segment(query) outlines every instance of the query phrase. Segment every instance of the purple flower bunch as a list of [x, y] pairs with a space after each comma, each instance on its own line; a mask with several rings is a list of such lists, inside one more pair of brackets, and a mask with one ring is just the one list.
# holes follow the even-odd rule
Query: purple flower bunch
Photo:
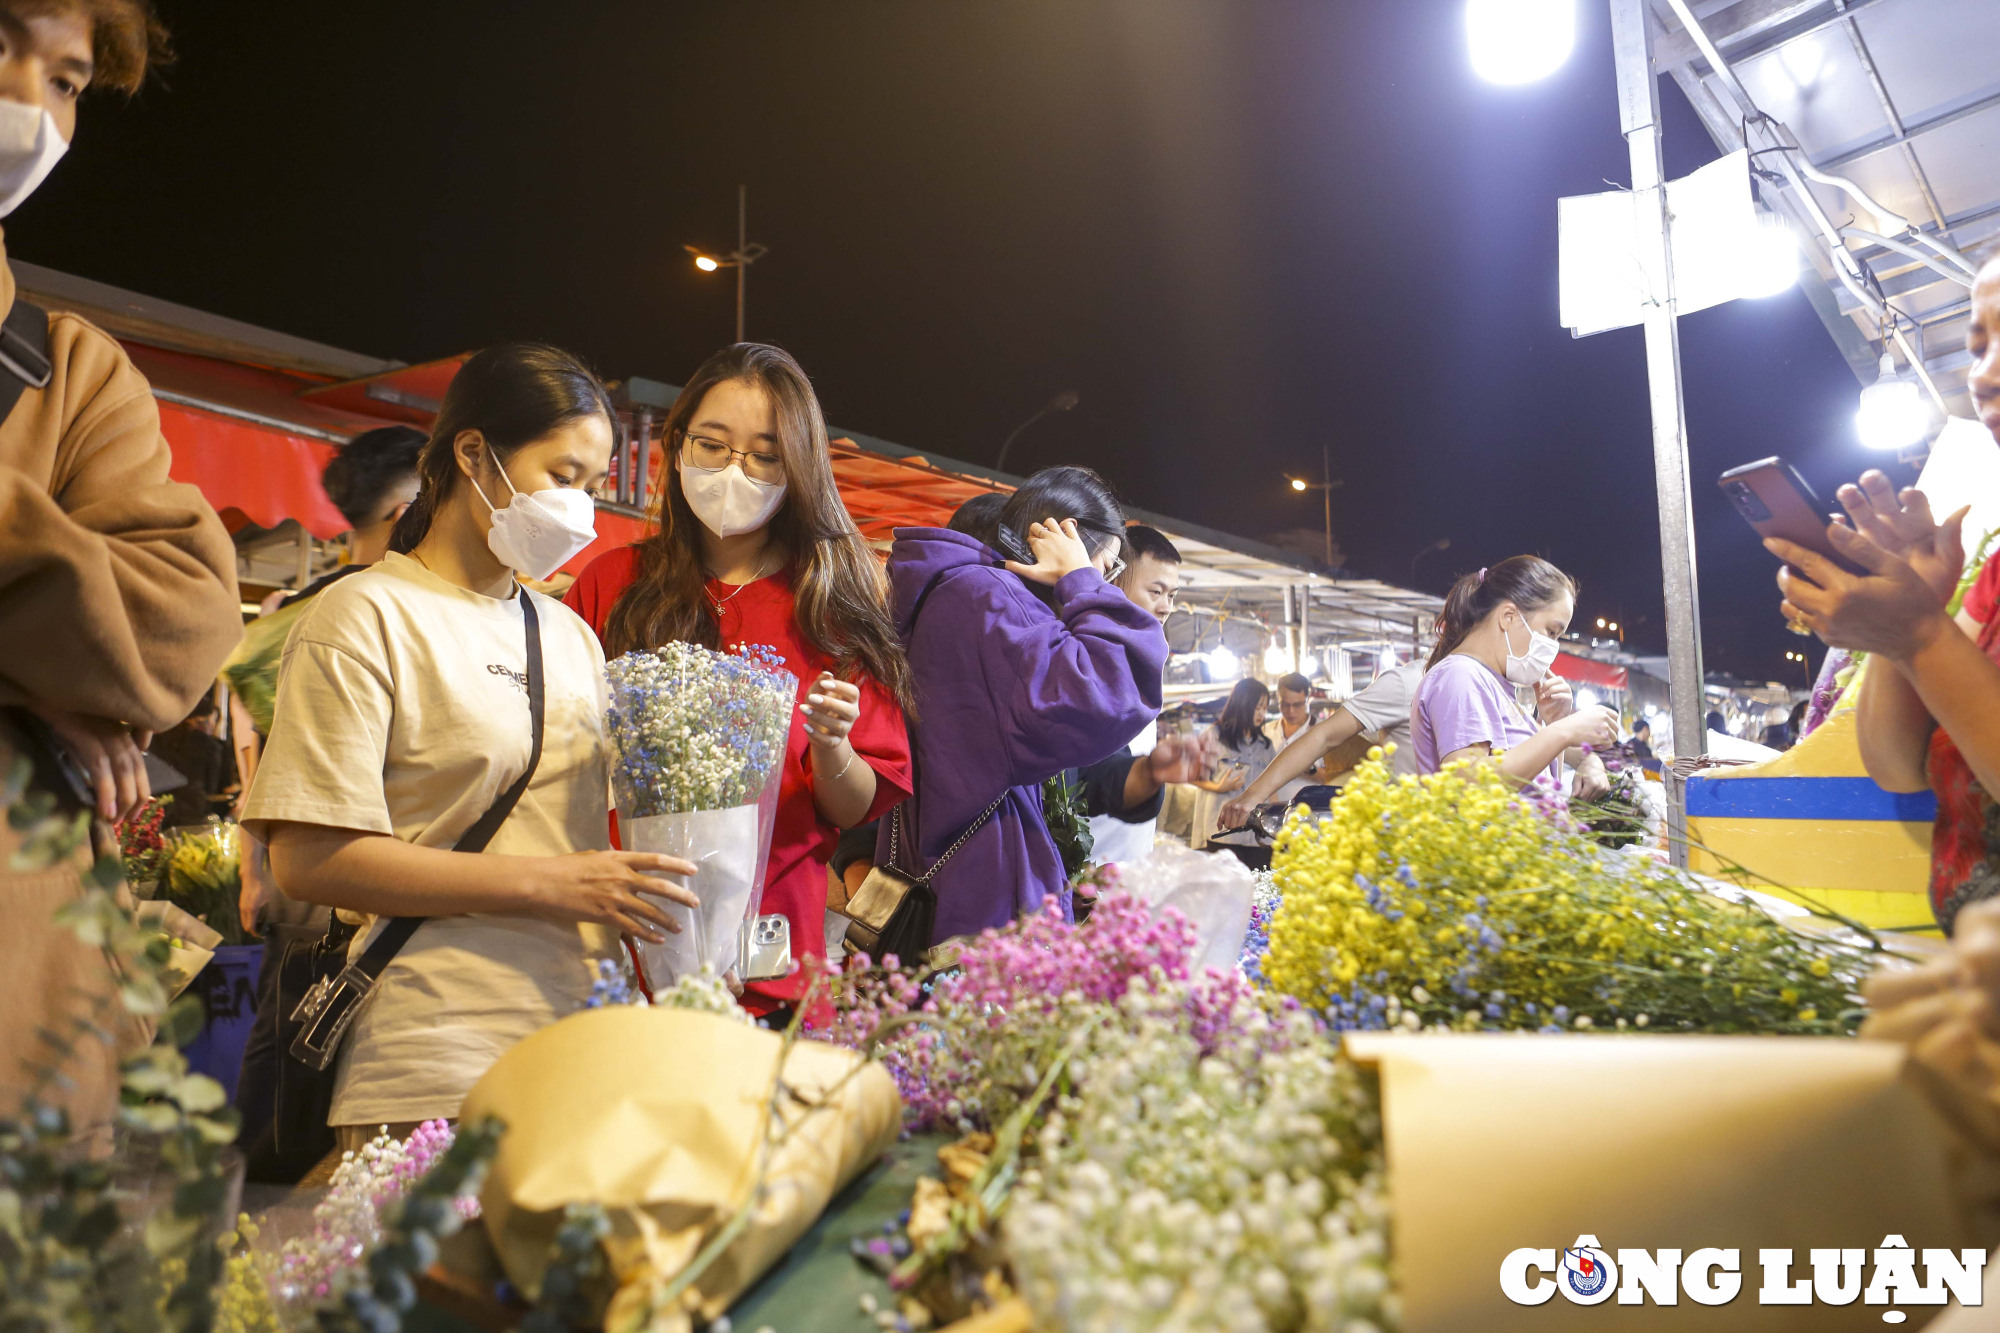
[[810, 1035], [858, 1049], [873, 1045], [904, 1097], [912, 1127], [992, 1128], [1016, 1108], [1075, 1034], [1090, 1025], [1123, 1025], [1131, 997], [1145, 995], [1150, 1012], [1172, 1012], [1174, 1026], [1192, 1037], [1204, 1057], [1226, 1047], [1247, 1031], [1284, 1034], [1286, 1025], [1246, 1022], [1246, 1016], [1272, 1006], [1257, 985], [1237, 971], [1190, 976], [1198, 938], [1194, 927], [1173, 908], [1158, 912], [1139, 895], [1116, 890], [1103, 894], [1089, 919], [1079, 926], [1064, 920], [1059, 905], [977, 937], [962, 947], [954, 970], [934, 979], [927, 999], [919, 979], [888, 957], [880, 968], [858, 955], [834, 982], [833, 1020]]
[[[455, 1140], [454, 1128], [444, 1120], [424, 1121], [400, 1144], [384, 1131], [359, 1151], [347, 1153], [333, 1175], [326, 1197], [314, 1207], [312, 1232], [287, 1242], [266, 1269], [271, 1296], [279, 1311], [303, 1312], [332, 1295], [338, 1274], [361, 1265], [382, 1240], [381, 1214], [389, 1205], [406, 1197], [415, 1183], [439, 1161]], [[467, 1196], [456, 1201], [459, 1214], [468, 1221], [480, 1215], [476, 1197]]]
[[1107, 1003], [1122, 997], [1132, 979], [1158, 970], [1164, 980], [1185, 980], [1199, 936], [1179, 912], [1169, 909], [1155, 917], [1152, 907], [1134, 894], [1116, 892], [1102, 895], [1088, 922], [1080, 927], [1064, 921], [1060, 904], [1051, 899], [1041, 913], [984, 933], [959, 956], [960, 973], [939, 983], [938, 992], [966, 1005], [1008, 1011], [1027, 1004], [1072, 994], [1090, 1003]]

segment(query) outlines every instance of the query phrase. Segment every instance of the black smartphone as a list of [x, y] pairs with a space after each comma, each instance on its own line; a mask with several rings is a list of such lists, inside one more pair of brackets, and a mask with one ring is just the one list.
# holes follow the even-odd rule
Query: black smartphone
[[1720, 476], [1719, 485], [1745, 520], [1764, 538], [1781, 538], [1816, 552], [1851, 574], [1866, 572], [1836, 551], [1827, 533], [1831, 521], [1827, 508], [1795, 467], [1779, 457], [1772, 457], [1731, 469]]

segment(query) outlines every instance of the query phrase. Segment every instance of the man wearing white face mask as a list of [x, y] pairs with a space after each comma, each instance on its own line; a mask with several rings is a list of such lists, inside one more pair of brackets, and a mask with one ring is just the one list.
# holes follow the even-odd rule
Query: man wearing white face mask
[[[1567, 683], [1549, 673], [1575, 608], [1575, 582], [1546, 560], [1524, 554], [1458, 580], [1439, 619], [1439, 639], [1412, 707], [1412, 736], [1419, 772], [1432, 773], [1455, 761], [1493, 759], [1507, 778], [1552, 797], [1562, 795], [1562, 765], [1566, 758], [1577, 770], [1576, 794], [1589, 799], [1609, 789], [1603, 765], [1586, 747], [1611, 745], [1617, 740], [1616, 715], [1604, 707], [1576, 708]], [[1516, 700], [1516, 689], [1535, 690], [1535, 718], [1531, 719]]]
[[[172, 726], [192, 710], [242, 632], [233, 548], [219, 519], [195, 488], [169, 481], [170, 456], [149, 386], [113, 339], [73, 313], [43, 311], [17, 299], [12, 272], [0, 262], [0, 770], [24, 755], [35, 765], [35, 787], [110, 820], [133, 808], [148, 795], [142, 752], [151, 732]], [[135, 92], [165, 38], [144, 0], [0, 0], [0, 216], [11, 214], [49, 174], [77, 131], [78, 98], [89, 87]], [[50, 919], [81, 890], [74, 866], [27, 874], [0, 869], [0, 932], [9, 942], [10, 965], [0, 978], [0, 1099], [16, 1102], [31, 1065], [47, 1060], [38, 1031], [73, 1032], [73, 1020], [118, 1010], [103, 957]], [[115, 1097], [117, 1049], [82, 1041], [62, 1072], [67, 1089], [45, 1091], [86, 1125], [107, 1114]], [[13, 834], [0, 835], [0, 868], [14, 852]]]

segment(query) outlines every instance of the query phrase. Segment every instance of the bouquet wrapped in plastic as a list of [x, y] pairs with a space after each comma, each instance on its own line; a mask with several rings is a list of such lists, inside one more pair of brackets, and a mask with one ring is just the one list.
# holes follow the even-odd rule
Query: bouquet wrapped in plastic
[[609, 664], [608, 729], [614, 749], [612, 779], [622, 845], [628, 849], [683, 856], [699, 867], [688, 884], [702, 903], [699, 911], [666, 904], [683, 928], [661, 945], [638, 944], [637, 955], [648, 988], [662, 989], [710, 964], [719, 975], [737, 969], [741, 939], [759, 915], [766, 862], [798, 681], [772, 649], [747, 644], [728, 654], [677, 641], [654, 650], [629, 652]]
[[223, 943], [232, 945], [244, 943], [239, 906], [241, 879], [238, 830], [236, 823], [211, 816], [204, 824], [172, 831], [165, 839], [164, 897], [220, 934]]

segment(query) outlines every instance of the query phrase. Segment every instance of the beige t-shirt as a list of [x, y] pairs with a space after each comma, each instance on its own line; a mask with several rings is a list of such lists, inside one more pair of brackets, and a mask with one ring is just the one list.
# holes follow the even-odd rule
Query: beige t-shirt
[[[408, 557], [391, 554], [379, 566], [336, 583], [317, 596], [287, 640], [273, 728], [248, 798], [243, 820], [261, 838], [265, 821], [299, 822], [386, 834], [423, 846], [450, 848], [526, 767], [531, 747], [523, 622], [518, 600], [490, 598], [450, 584]], [[342, 1051], [330, 1124], [367, 1125], [455, 1117], [470, 1086], [515, 1042], [576, 1009], [589, 994], [598, 957], [616, 957], [617, 934], [608, 927], [562, 925], [521, 917], [482, 914], [432, 919], [419, 928], [384, 972]], [[597, 638], [576, 614], [552, 599], [534, 595], [544, 656], [545, 746], [532, 781], [487, 848], [486, 855], [550, 855], [608, 847], [604, 661]], [[349, 955], [356, 958], [381, 928], [377, 918], [357, 938]]]

